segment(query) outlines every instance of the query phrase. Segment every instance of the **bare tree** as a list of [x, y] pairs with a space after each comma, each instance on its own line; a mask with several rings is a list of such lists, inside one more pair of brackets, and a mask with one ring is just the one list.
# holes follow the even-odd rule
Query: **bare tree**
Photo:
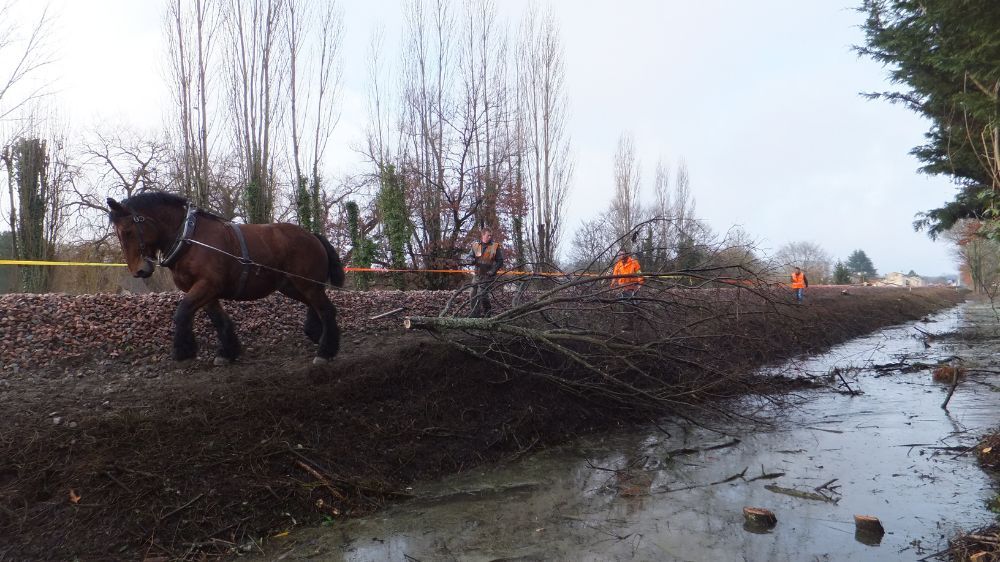
[[[8, 185], [9, 223], [13, 238], [13, 252], [21, 260], [49, 260], [54, 259], [65, 221], [65, 191], [75, 171], [67, 158], [64, 127], [55, 115], [41, 115], [39, 108], [35, 108], [23, 118], [27, 124], [25, 132], [0, 149], [0, 158], [6, 170]], [[46, 290], [50, 273], [45, 266], [29, 266], [21, 268], [22, 288], [28, 292], [42, 292]]]
[[786, 274], [790, 274], [795, 267], [799, 267], [804, 270], [812, 283], [824, 283], [830, 280], [833, 267], [833, 260], [829, 253], [816, 243], [807, 241], [789, 242], [782, 246], [775, 254], [776, 267]]
[[224, 14], [220, 0], [170, 0], [165, 17], [165, 30], [167, 38], [169, 62], [168, 73], [173, 97], [174, 123], [179, 145], [176, 149], [177, 171], [180, 192], [191, 199], [200, 207], [211, 208], [213, 197], [213, 124], [213, 115], [216, 99], [211, 93], [217, 68], [215, 41]]
[[515, 99], [508, 63], [509, 52], [507, 27], [497, 18], [495, 2], [491, 0], [469, 0], [465, 3], [463, 40], [462, 73], [464, 85], [464, 120], [472, 125], [472, 181], [477, 210], [477, 223], [499, 227], [504, 219], [508, 231], [516, 230], [510, 215], [511, 209], [502, 202], [503, 195], [511, 190], [511, 184], [517, 181], [517, 166], [520, 161], [518, 152]]
[[48, 43], [52, 24], [47, 7], [43, 8], [37, 19], [27, 23], [23, 16], [16, 13], [17, 7], [15, 0], [0, 2], [0, 120], [6, 119], [30, 103], [45, 95], [47, 83], [39, 75], [52, 59]]
[[466, 251], [464, 243], [481, 202], [477, 197], [474, 146], [480, 130], [478, 124], [470, 119], [472, 114], [463, 94], [454, 87], [465, 83], [462, 77], [462, 50], [455, 44], [455, 20], [444, 0], [435, 0], [429, 8], [424, 2], [415, 1], [408, 5], [406, 38], [403, 62], [403, 106], [400, 127], [402, 141], [398, 156], [401, 176], [406, 186], [406, 197], [411, 203], [414, 224], [413, 253], [426, 268], [454, 267]]
[[285, 35], [289, 66], [289, 89], [293, 176], [297, 214], [301, 225], [316, 232], [326, 232], [326, 214], [323, 208], [325, 193], [322, 163], [330, 137], [338, 121], [337, 101], [341, 72], [341, 57], [342, 15], [336, 3], [331, 1], [321, 6], [310, 0], [287, 0], [287, 10]]
[[614, 226], [614, 230], [617, 237], [626, 237], [632, 233], [636, 225], [641, 221], [642, 209], [640, 198], [640, 165], [636, 155], [633, 137], [629, 134], [623, 132], [619, 138], [618, 144], [614, 160], [614, 193], [611, 205], [611, 213], [610, 217]]
[[446, 4], [440, 0], [435, 3], [429, 15], [423, 2], [415, 0], [407, 6], [407, 43], [405, 47], [403, 64], [404, 80], [403, 119], [401, 125], [405, 143], [402, 157], [405, 163], [403, 174], [407, 181], [418, 224], [416, 239], [417, 251], [426, 267], [434, 269], [447, 266], [449, 259], [457, 257], [445, 244], [446, 194], [448, 190], [446, 156], [451, 138], [449, 124], [452, 114], [449, 91], [445, 88], [451, 81], [452, 46], [451, 39], [453, 22]]
[[173, 168], [175, 163], [173, 151], [166, 141], [149, 134], [143, 134], [127, 127], [115, 125], [104, 130], [93, 131], [83, 140], [79, 149], [74, 151], [75, 158], [79, 160], [79, 174], [74, 174], [66, 189], [65, 209], [69, 219], [75, 221], [73, 231], [78, 241], [102, 238], [107, 233], [106, 208], [105, 198], [110, 194], [118, 198], [126, 198], [146, 190], [173, 190], [175, 182], [180, 180]]
[[276, 199], [275, 138], [283, 113], [282, 79], [283, 55], [280, 32], [285, 11], [282, 0], [231, 0], [228, 6], [226, 68], [229, 90], [229, 110], [235, 136], [241, 182], [245, 189], [243, 205], [247, 221], [253, 223], [268, 223], [273, 219]]
[[532, 7], [522, 22], [517, 55], [519, 104], [524, 114], [521, 124], [525, 150], [524, 175], [531, 210], [528, 232], [528, 241], [532, 259], [539, 264], [554, 264], [563, 226], [562, 222], [573, 169], [569, 156], [570, 142], [566, 131], [567, 103], [563, 54], [557, 25], [551, 11], [542, 16]]
[[653, 218], [665, 219], [655, 223], [653, 246], [657, 249], [650, 257], [652, 262], [648, 265], [653, 269], [658, 269], [664, 266], [671, 257], [669, 250], [675, 243], [673, 216], [674, 212], [670, 190], [669, 170], [661, 158], [656, 164], [654, 179], [654, 200], [648, 214]]
[[953, 228], [946, 232], [945, 237], [954, 244], [953, 252], [961, 270], [967, 273], [972, 283], [972, 288], [976, 293], [983, 294], [994, 300], [1000, 287], [1000, 243], [986, 235], [995, 227], [974, 219], [964, 219], [957, 222]]
[[380, 28], [372, 35], [368, 50], [366, 70], [367, 70], [367, 98], [369, 122], [366, 131], [366, 144], [360, 150], [375, 168], [376, 175], [380, 175], [386, 165], [394, 162], [395, 155], [393, 151], [401, 142], [392, 143], [390, 139], [394, 125], [388, 98], [387, 72], [383, 58], [384, 46], [384, 30]]
[[611, 248], [617, 237], [610, 211], [607, 211], [596, 218], [582, 222], [579, 228], [574, 232], [571, 247], [569, 251], [569, 268], [574, 271], [600, 272], [606, 269], [611, 256], [604, 253]]
[[676, 173], [675, 188], [673, 200], [673, 216], [676, 221], [676, 228], [682, 235], [697, 238], [700, 225], [696, 218], [696, 202], [691, 192], [689, 172], [685, 161], [681, 160], [678, 165]]

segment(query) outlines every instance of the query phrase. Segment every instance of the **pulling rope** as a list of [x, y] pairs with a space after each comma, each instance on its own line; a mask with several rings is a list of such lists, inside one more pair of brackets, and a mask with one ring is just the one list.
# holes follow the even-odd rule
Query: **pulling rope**
[[350, 289], [345, 289], [331, 284], [325, 281], [318, 281], [314, 279], [288, 272], [256, 262], [248, 257], [244, 258], [215, 247], [193, 239], [187, 239], [186, 242], [217, 252], [234, 259], [244, 266], [255, 267], [290, 277], [292, 277], [323, 286], [337, 291], [352, 292]]

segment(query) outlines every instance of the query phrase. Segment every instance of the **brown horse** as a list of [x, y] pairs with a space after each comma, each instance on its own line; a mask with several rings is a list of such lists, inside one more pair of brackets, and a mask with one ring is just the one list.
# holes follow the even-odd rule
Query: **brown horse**
[[340, 337], [335, 308], [324, 291], [327, 280], [337, 287], [343, 286], [344, 270], [337, 253], [327, 239], [291, 224], [237, 225], [194, 207], [186, 199], [169, 193], [145, 192], [119, 202], [108, 198], [110, 220], [122, 246], [130, 272], [136, 277], [147, 278], [154, 272], [157, 255], [163, 256], [158, 265], [170, 269], [176, 286], [186, 293], [174, 315], [173, 357], [180, 361], [196, 357], [197, 345], [191, 326], [197, 310], [204, 308], [217, 331], [220, 342], [215, 364], [226, 364], [236, 359], [241, 351], [234, 323], [221, 306], [220, 300], [251, 300], [263, 298], [276, 290], [308, 306], [304, 332], [314, 342], [319, 344], [315, 363], [323, 363], [338, 353]]

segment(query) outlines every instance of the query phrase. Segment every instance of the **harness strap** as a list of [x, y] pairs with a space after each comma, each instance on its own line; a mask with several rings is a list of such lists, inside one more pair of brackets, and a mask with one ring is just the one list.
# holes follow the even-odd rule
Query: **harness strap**
[[245, 288], [252, 262], [249, 258], [248, 248], [243, 234], [238, 224], [229, 222], [228, 225], [234, 232], [239, 243], [242, 257], [240, 261], [243, 265], [238, 284], [237, 290], [233, 298], [238, 299], [242, 294]]
[[186, 214], [181, 230], [173, 245], [164, 258], [160, 262], [160, 266], [169, 268], [175, 264], [181, 256], [194, 233], [196, 226], [198, 208], [188, 203]]

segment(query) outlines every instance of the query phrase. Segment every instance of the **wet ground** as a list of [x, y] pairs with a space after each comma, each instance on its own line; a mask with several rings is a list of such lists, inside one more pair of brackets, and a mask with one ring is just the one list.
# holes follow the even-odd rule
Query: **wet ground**
[[[884, 330], [837, 347], [824, 355], [782, 365], [775, 371], [822, 377], [838, 366], [845, 378], [833, 377], [831, 390], [805, 392], [796, 408], [770, 418], [771, 427], [751, 426], [708, 429], [667, 423], [645, 432], [589, 438], [498, 468], [412, 486], [416, 499], [364, 518], [311, 529], [296, 528], [269, 541], [265, 559], [389, 560], [917, 560], [946, 549], [948, 537], [994, 520], [988, 506], [994, 485], [967, 450], [983, 432], [997, 425], [1000, 382], [995, 374], [974, 371], [998, 369], [992, 355], [1000, 341], [991, 309], [968, 303], [922, 322]], [[950, 385], [933, 382], [929, 367], [905, 371], [874, 367], [897, 363], [933, 363], [958, 355], [971, 370], [968, 379], [958, 386], [946, 412], [941, 407]], [[744, 530], [741, 509], [746, 506], [764, 507], [776, 513], [778, 525], [765, 534]], [[887, 531], [880, 541], [855, 536], [854, 514], [877, 515]], [[942, 336], [926, 339], [921, 331]]]

